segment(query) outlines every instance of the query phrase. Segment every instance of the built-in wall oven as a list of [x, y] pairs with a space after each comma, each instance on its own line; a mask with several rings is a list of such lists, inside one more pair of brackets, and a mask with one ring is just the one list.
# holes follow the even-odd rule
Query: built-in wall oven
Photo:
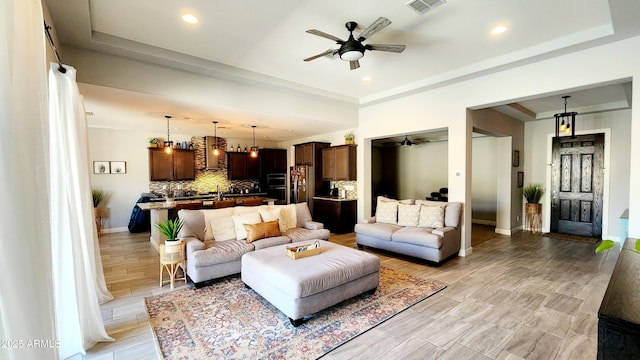
[[267, 192], [269, 197], [276, 199], [275, 204], [281, 205], [282, 204], [286, 204], [286, 174], [282, 173], [267, 174]]

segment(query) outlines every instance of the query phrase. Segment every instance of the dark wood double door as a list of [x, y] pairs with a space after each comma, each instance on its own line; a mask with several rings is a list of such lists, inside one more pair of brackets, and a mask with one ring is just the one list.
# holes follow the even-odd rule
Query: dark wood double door
[[552, 148], [551, 209], [551, 232], [562, 233], [593, 237], [602, 237], [602, 218], [604, 178], [603, 172], [604, 164], [604, 134], [577, 135], [575, 138], [565, 137], [554, 138]]

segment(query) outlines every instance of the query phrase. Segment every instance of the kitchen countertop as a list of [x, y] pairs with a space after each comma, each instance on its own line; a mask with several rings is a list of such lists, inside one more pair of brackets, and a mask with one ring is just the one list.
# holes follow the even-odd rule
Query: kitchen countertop
[[[203, 203], [204, 206], [212, 205], [212, 203], [216, 201], [217, 196], [213, 197], [207, 197], [195, 199], [196, 198], [191, 197], [187, 200], [178, 200], [181, 198], [176, 198], [175, 202], [167, 203], [164, 199], [153, 201], [154, 202], [138, 203], [136, 204], [140, 209], [145, 210], [154, 210], [171, 209], [175, 208], [177, 204]], [[253, 198], [258, 197], [251, 194], [234, 194], [234, 198], [237, 199], [236, 204], [241, 204], [244, 198]], [[272, 201], [276, 201], [277, 199], [268, 198], [264, 197], [263, 202], [267, 203]], [[225, 197], [229, 197], [226, 194]]]
[[[218, 198], [218, 194], [197, 194], [199, 195], [185, 196], [175, 197], [175, 201], [190, 200], [198, 200], [209, 199], [214, 200]], [[222, 194], [225, 198], [248, 197], [266, 196], [268, 194], [265, 192], [260, 192], [256, 193], [226, 193]], [[150, 201], [153, 202], [165, 202], [166, 199], [163, 197], [158, 197], [156, 198], [151, 198]]]
[[336, 201], [357, 201], [357, 198], [344, 198], [329, 196], [314, 196], [313, 199], [321, 200]]

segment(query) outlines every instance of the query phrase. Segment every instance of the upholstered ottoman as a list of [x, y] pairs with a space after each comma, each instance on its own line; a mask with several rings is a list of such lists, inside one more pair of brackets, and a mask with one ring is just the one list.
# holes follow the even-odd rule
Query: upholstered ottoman
[[367, 291], [375, 290], [379, 283], [380, 262], [378, 257], [368, 253], [319, 239], [321, 252], [317, 255], [293, 260], [286, 255], [286, 245], [275, 246], [244, 254], [241, 260], [241, 277], [244, 283], [255, 291], [290, 318], [291, 323], [295, 326], [301, 325], [305, 317]]

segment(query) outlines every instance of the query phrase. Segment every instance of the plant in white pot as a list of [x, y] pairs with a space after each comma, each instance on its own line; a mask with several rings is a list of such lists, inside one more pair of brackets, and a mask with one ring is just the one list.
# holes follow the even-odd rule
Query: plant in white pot
[[175, 200], [175, 192], [172, 190], [168, 190], [165, 195], [166, 201], [168, 203], [173, 203]]
[[165, 246], [180, 245], [182, 241], [178, 238], [178, 234], [184, 224], [183, 220], [177, 218], [173, 220], [169, 219], [157, 223], [156, 226], [162, 235], [166, 236]]
[[541, 213], [541, 205], [539, 202], [543, 195], [545, 190], [543, 186], [539, 184], [531, 184], [523, 188], [522, 193], [527, 202], [525, 206], [525, 213], [529, 219], [529, 226], [530, 230], [539, 228], [535, 224], [539, 222], [539, 216]]

